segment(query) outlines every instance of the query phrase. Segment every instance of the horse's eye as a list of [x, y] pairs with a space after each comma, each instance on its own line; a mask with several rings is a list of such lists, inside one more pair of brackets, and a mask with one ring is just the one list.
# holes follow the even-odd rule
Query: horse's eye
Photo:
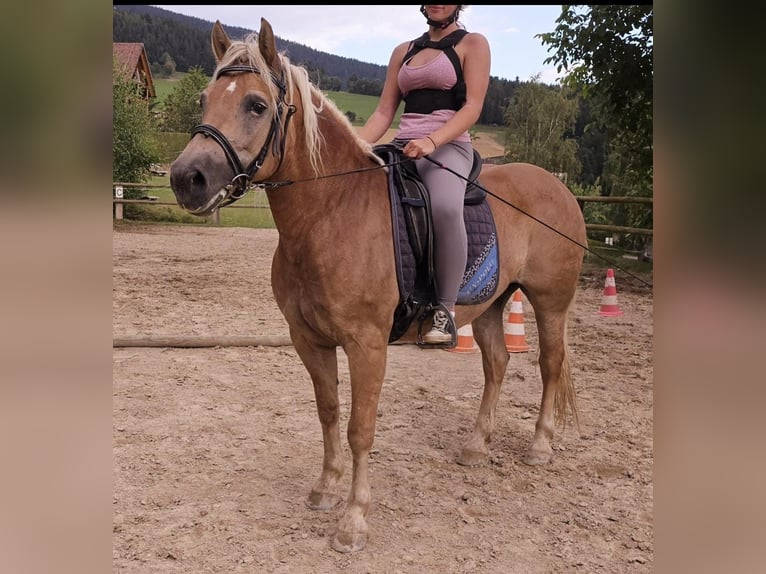
[[248, 113], [254, 113], [255, 115], [259, 115], [263, 114], [267, 110], [267, 106], [263, 99], [253, 94], [249, 94], [251, 95], [247, 95], [243, 101], [243, 109]]
[[248, 111], [252, 112], [258, 115], [262, 114], [266, 111], [267, 107], [265, 104], [259, 101], [255, 101], [250, 103], [248, 107]]

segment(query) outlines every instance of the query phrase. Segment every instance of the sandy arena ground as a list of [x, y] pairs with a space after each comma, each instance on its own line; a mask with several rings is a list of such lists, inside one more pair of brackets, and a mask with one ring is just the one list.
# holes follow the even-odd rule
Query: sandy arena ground
[[[367, 549], [351, 556], [337, 553], [328, 545], [344, 505], [328, 513], [311, 511], [303, 503], [321, 467], [322, 443], [310, 380], [292, 347], [114, 348], [113, 357], [114, 572], [119, 573], [378, 573], [650, 573], [653, 569], [653, 323], [651, 290], [615, 272], [621, 317], [599, 316], [606, 268], [584, 272], [570, 322], [570, 344], [582, 424], [581, 435], [569, 426], [554, 438], [554, 461], [542, 467], [525, 466], [520, 460], [532, 436], [541, 393], [536, 357], [536, 328], [531, 306], [524, 300], [525, 334], [533, 352], [512, 354], [499, 404], [489, 465], [473, 468], [460, 467], [455, 459], [477, 413], [482, 387], [480, 356], [392, 344], [380, 406], [375, 447], [371, 457], [372, 506], [368, 518], [370, 533]], [[273, 299], [269, 279], [271, 258], [277, 242], [276, 230], [121, 224], [113, 232], [113, 331], [115, 336], [164, 335], [287, 335], [287, 327]], [[346, 357], [339, 351], [344, 440], [350, 398]], [[350, 456], [343, 488], [350, 484]]]

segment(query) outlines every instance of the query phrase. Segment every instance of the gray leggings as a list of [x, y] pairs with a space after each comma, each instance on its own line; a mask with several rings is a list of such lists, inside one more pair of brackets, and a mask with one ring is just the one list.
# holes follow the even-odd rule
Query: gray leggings
[[[434, 244], [436, 287], [439, 302], [449, 309], [454, 308], [467, 263], [467, 238], [463, 216], [463, 205], [467, 181], [423, 158], [415, 161], [419, 173], [430, 196], [434, 231]], [[468, 177], [473, 161], [473, 146], [467, 142], [451, 142], [439, 147], [430, 157], [464, 177]]]

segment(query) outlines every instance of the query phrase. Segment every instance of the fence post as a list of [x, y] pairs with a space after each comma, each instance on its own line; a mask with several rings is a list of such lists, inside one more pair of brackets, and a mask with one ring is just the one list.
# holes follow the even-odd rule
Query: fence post
[[214, 224], [219, 225], [220, 225], [220, 209], [216, 208], [212, 214]]
[[[115, 219], [122, 220], [123, 218], [123, 205], [120, 201], [114, 204], [115, 215]], [[114, 191], [114, 197], [117, 199], [123, 199], [123, 186], [115, 186]]]

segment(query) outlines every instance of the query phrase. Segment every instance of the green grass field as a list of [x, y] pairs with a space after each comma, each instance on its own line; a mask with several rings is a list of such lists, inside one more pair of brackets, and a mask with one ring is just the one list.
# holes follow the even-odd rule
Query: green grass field
[[[374, 111], [379, 101], [379, 97], [343, 92], [328, 91], [324, 94], [333, 101], [342, 112], [352, 111], [356, 116], [356, 120], [352, 122], [355, 125], [362, 126]], [[400, 117], [404, 107], [403, 102], [398, 109], [391, 127], [398, 128]]]
[[153, 81], [155, 88], [157, 104], [161, 104], [179, 82], [186, 74], [180, 72], [175, 74], [170, 78], [163, 78], [153, 77]]
[[172, 132], [157, 132], [155, 135], [158, 145], [158, 150], [160, 157], [160, 162], [166, 164], [170, 164], [183, 150], [190, 138], [190, 134], [186, 133]]

